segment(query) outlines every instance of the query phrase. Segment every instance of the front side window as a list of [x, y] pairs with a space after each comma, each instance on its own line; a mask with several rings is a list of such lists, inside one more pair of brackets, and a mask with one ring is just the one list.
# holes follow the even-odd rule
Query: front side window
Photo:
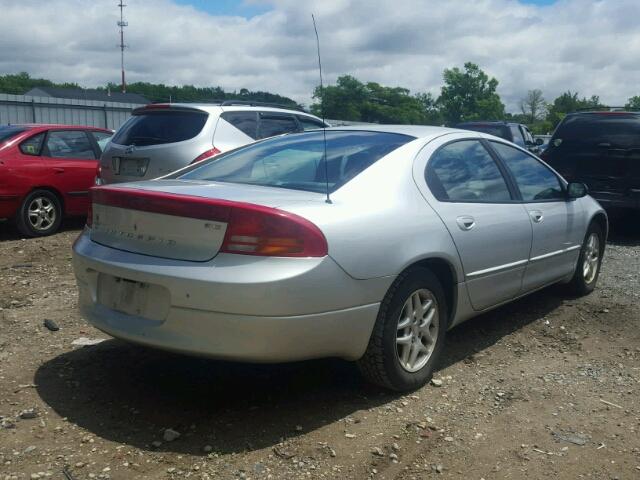
[[85, 132], [81, 131], [50, 131], [46, 143], [46, 155], [53, 158], [79, 158], [94, 159], [96, 158], [94, 150]]
[[40, 155], [41, 149], [45, 134], [46, 133], [42, 132], [31, 137], [22, 142], [19, 146], [20, 150], [23, 154], [36, 156]]
[[326, 131], [326, 164], [325, 160], [325, 145], [323, 131], [298, 134], [270, 139], [243, 147], [217, 157], [173, 178], [225, 182], [287, 188], [322, 193], [326, 192], [328, 183], [329, 192], [333, 192], [366, 169], [381, 158], [410, 141], [415, 140], [412, 136], [390, 133], [359, 131]]
[[553, 172], [534, 157], [520, 150], [504, 144], [496, 142], [491, 142], [493, 147], [514, 176], [517, 185], [525, 202], [532, 202], [558, 199], [559, 200], [566, 198], [565, 197], [561, 184], [557, 176]]
[[442, 201], [465, 202], [489, 202], [493, 203], [508, 202], [512, 200], [507, 184], [494, 160], [482, 144], [476, 140], [466, 140], [447, 144], [436, 151], [429, 161], [426, 172], [427, 184], [436, 198]]
[[261, 115], [258, 138], [266, 138], [274, 136], [298, 131], [298, 126], [295, 120], [292, 116], [273, 116], [264, 114]]

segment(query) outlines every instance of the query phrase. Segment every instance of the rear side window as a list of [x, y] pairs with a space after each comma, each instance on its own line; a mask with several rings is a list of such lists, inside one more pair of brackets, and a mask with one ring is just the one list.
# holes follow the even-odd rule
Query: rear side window
[[379, 132], [357, 131], [326, 131], [326, 164], [323, 131], [303, 133], [270, 139], [243, 147], [217, 157], [175, 178], [237, 183], [287, 188], [322, 193], [326, 192], [328, 182], [329, 192], [334, 191], [389, 153], [415, 138], [407, 135]]
[[95, 152], [85, 131], [50, 131], [46, 143], [46, 156], [54, 158], [77, 158], [96, 159]]
[[4, 142], [27, 130], [24, 128], [9, 126], [0, 126], [0, 144]]
[[608, 144], [613, 147], [621, 147], [625, 148], [636, 147], [640, 145], [640, 116], [631, 114], [623, 114], [614, 113], [610, 114], [588, 114], [567, 116], [558, 127], [550, 143], [551, 146], [576, 146]]
[[550, 200], [560, 200], [565, 198], [564, 193], [559, 180], [555, 173], [531, 155], [527, 154], [522, 151], [507, 145], [495, 142], [491, 142], [492, 146], [497, 152], [513, 175], [516, 181], [518, 187], [525, 202], [532, 202]]
[[208, 117], [207, 112], [183, 111], [166, 111], [151, 111], [133, 115], [115, 134], [112, 141], [120, 145], [128, 145], [145, 146], [179, 142], [191, 139], [198, 135], [202, 130]]
[[113, 134], [108, 132], [94, 131], [90, 131], [89, 134], [93, 136], [97, 143], [99, 147], [101, 152], [103, 151], [106, 146], [106, 145], [110, 140], [112, 138]]
[[259, 127], [258, 138], [264, 138], [298, 131], [298, 126], [293, 116], [260, 114], [260, 123]]
[[311, 130], [316, 129], [323, 128], [326, 126], [321, 122], [307, 117], [301, 116], [297, 116], [298, 120], [303, 130]]
[[37, 156], [40, 155], [45, 134], [46, 133], [42, 132], [29, 138], [21, 143], [19, 147], [21, 152], [24, 154]]
[[258, 123], [257, 118], [257, 113], [248, 111], [238, 111], [236, 112], [225, 112], [220, 115], [222, 119], [228, 122], [251, 138], [256, 140], [257, 136], [257, 127]]
[[512, 199], [505, 180], [496, 163], [482, 144], [475, 140], [466, 140], [447, 144], [436, 151], [429, 161], [426, 172], [426, 178], [428, 186], [436, 198], [441, 201], [466, 202], [510, 202]]

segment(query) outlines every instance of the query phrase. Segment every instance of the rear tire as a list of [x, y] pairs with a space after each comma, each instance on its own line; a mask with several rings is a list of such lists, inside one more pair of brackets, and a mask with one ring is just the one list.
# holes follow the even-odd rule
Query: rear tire
[[428, 268], [416, 267], [402, 273], [390, 288], [381, 304], [377, 319], [365, 354], [358, 362], [358, 367], [366, 379], [380, 386], [397, 391], [410, 391], [421, 387], [429, 381], [442, 350], [448, 325], [448, 312], [443, 288], [437, 277]]
[[604, 234], [600, 226], [596, 223], [592, 223], [586, 233], [580, 253], [574, 275], [568, 286], [571, 292], [578, 296], [584, 296], [589, 294], [594, 290], [599, 276], [605, 241]]
[[60, 225], [62, 218], [62, 210], [60, 201], [55, 194], [47, 190], [34, 190], [26, 196], [21, 205], [16, 218], [17, 229], [24, 235], [30, 237], [36, 237], [49, 235], [56, 232]]

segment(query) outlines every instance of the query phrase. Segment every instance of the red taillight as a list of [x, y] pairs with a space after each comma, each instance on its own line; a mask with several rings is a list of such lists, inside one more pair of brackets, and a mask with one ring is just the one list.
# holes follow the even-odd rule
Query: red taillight
[[[248, 255], [294, 257], [321, 257], [327, 255], [328, 247], [324, 235], [315, 224], [297, 215], [274, 208], [242, 202], [144, 190], [116, 187], [93, 187], [91, 191], [91, 202], [127, 209], [221, 222], [227, 224], [224, 241], [220, 249], [223, 252]], [[89, 218], [86, 223], [90, 226]]]
[[191, 163], [192, 164], [203, 160], [214, 156], [222, 152], [216, 148], [214, 147], [204, 152], [194, 159]]
[[276, 209], [254, 205], [248, 205], [240, 207], [232, 208], [221, 252], [265, 256], [308, 257], [321, 257], [327, 255], [328, 247], [324, 236], [317, 226], [305, 219], [296, 215]]

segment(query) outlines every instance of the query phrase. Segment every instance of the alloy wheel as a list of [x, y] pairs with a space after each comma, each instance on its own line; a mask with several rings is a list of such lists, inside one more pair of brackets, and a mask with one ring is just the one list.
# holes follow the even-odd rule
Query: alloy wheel
[[587, 284], [591, 283], [595, 278], [597, 274], [599, 266], [600, 247], [599, 246], [599, 236], [595, 233], [591, 233], [587, 240], [585, 246], [583, 266], [583, 275], [584, 279]]
[[396, 352], [398, 360], [403, 369], [409, 372], [417, 372], [425, 366], [431, 357], [438, 337], [439, 327], [438, 307], [436, 299], [432, 292], [427, 289], [419, 289], [412, 293], [405, 302], [401, 311], [398, 321], [396, 339]]
[[40, 232], [48, 230], [53, 225], [56, 220], [57, 213], [56, 212], [56, 207], [50, 199], [45, 197], [35, 197], [30, 203], [28, 207], [28, 220], [33, 229]]

